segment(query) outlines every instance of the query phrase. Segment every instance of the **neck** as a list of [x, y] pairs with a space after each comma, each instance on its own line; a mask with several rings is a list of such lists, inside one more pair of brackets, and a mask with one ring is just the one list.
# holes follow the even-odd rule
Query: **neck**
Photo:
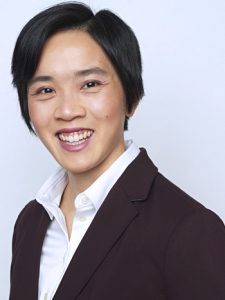
[[67, 188], [70, 192], [70, 193], [73, 197], [73, 199], [80, 193], [84, 192], [99, 176], [97, 176], [94, 174], [90, 174], [90, 172], [87, 173], [89, 174], [75, 174], [68, 171], [68, 183]]
[[74, 204], [74, 200], [78, 194], [83, 192], [97, 180], [97, 178], [101, 176], [112, 164], [125, 150], [125, 145], [124, 148], [118, 153], [116, 157], [106, 163], [102, 163], [100, 167], [99, 165], [98, 168], [93, 168], [92, 170], [88, 170], [87, 172], [78, 173], [74, 173], [70, 171], [67, 171], [68, 177], [68, 183], [66, 188], [64, 192], [64, 195], [66, 195], [65, 199], [67, 199], [64, 201], [69, 201]]

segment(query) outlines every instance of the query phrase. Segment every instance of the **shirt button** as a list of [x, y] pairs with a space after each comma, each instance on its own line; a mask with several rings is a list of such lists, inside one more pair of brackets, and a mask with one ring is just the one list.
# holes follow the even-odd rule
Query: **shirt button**
[[83, 205], [87, 205], [89, 203], [89, 199], [85, 196], [81, 198], [81, 202]]

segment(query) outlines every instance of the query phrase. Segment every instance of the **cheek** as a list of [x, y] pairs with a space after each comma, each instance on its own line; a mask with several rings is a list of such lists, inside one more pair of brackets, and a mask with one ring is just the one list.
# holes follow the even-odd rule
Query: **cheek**
[[116, 120], [123, 119], [125, 118], [125, 106], [122, 99], [108, 97], [107, 99], [103, 99], [102, 101], [97, 101], [93, 103], [92, 102], [91, 109], [92, 113], [96, 119], [103, 120], [109, 122]]
[[95, 112], [95, 119], [105, 123], [106, 126], [110, 126], [117, 123], [118, 125], [123, 124], [125, 118], [125, 114], [123, 110], [121, 109], [116, 108], [112, 106], [108, 106], [106, 110], [100, 110]]
[[45, 108], [35, 103], [29, 104], [28, 102], [29, 117], [30, 115], [31, 123], [32, 123], [34, 127], [37, 132], [42, 128], [46, 126], [47, 126], [49, 118], [48, 114], [48, 110]]
[[116, 123], [120, 124], [124, 122], [125, 116], [125, 110], [123, 106], [119, 103], [111, 103], [112, 104], [108, 106], [107, 110], [104, 115], [104, 119], [108, 122], [112, 123]]

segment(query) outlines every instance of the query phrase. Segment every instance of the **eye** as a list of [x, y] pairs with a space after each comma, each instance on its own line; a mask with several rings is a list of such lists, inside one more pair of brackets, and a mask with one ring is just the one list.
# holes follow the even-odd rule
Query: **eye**
[[85, 83], [82, 87], [82, 89], [89, 89], [97, 87], [101, 84], [99, 81], [89, 81]]
[[50, 99], [56, 95], [56, 93], [55, 89], [54, 89], [50, 87], [47, 87], [43, 86], [38, 88], [32, 87], [31, 87], [29, 95], [35, 99], [40, 100], [46, 100]]
[[49, 87], [45, 88], [42, 88], [38, 89], [37, 94], [49, 94], [54, 92], [55, 91], [51, 88], [47, 88]]
[[55, 92], [56, 91], [52, 88], [48, 87], [39, 87], [41, 88], [33, 89], [31, 88], [30, 94], [33, 96], [50, 96], [54, 94]]

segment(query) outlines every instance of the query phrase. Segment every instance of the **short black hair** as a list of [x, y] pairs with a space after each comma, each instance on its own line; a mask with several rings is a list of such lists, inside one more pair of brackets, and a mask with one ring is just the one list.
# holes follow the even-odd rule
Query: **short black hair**
[[[77, 29], [88, 33], [100, 46], [106, 54], [114, 67], [121, 81], [125, 94], [127, 111], [130, 112], [134, 106], [144, 95], [144, 91], [142, 77], [142, 67], [141, 56], [138, 42], [131, 28], [115, 14], [108, 10], [101, 10], [96, 14], [86, 5], [81, 2], [68, 2], [60, 3], [44, 10], [35, 16], [24, 26], [17, 39], [13, 54], [11, 70], [13, 77], [13, 84], [17, 89], [22, 116], [30, 131], [33, 132], [33, 130], [29, 114], [27, 93], [28, 85], [34, 74], [41, 56], [42, 50], [47, 40], [52, 36], [58, 32], [73, 29]], [[125, 118], [124, 129], [127, 130], [128, 124], [128, 117]]]

